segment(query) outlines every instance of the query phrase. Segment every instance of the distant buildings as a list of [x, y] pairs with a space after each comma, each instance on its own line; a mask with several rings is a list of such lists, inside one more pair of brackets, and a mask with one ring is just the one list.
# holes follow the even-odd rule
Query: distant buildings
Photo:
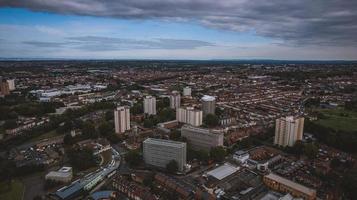
[[302, 140], [303, 135], [304, 119], [303, 117], [298, 117], [296, 118], [292, 116], [288, 116], [290, 117], [283, 117], [276, 120], [274, 144], [281, 146], [293, 146], [297, 140]]
[[0, 95], [4, 95], [5, 96], [10, 94], [10, 92], [9, 83], [7, 81], [0, 78]]
[[222, 132], [208, 129], [189, 126], [186, 125], [181, 128], [181, 136], [186, 138], [188, 142], [192, 147], [193, 149], [198, 150], [204, 150], [209, 151], [212, 147], [223, 146], [223, 140], [224, 137]]
[[146, 164], [158, 167], [165, 168], [168, 163], [172, 160], [174, 160], [178, 163], [178, 167], [179, 171], [183, 171], [186, 164], [186, 143], [168, 140], [157, 139], [151, 138], [147, 138], [143, 143], [143, 157]]
[[215, 97], [206, 95], [205, 95], [201, 98], [202, 104], [203, 116], [205, 116], [209, 114], [215, 114], [215, 101], [216, 101]]
[[152, 96], [146, 96], [144, 99], [144, 113], [150, 115], [156, 115], [156, 98]]
[[13, 79], [8, 79], [7, 82], [9, 86], [9, 90], [12, 91], [16, 89], [15, 86], [15, 80]]
[[115, 129], [115, 133], [120, 134], [120, 133], [124, 133], [125, 131], [130, 130], [130, 111], [129, 107], [125, 106], [121, 106], [123, 107], [119, 107], [114, 110], [114, 117]]
[[46, 180], [50, 180], [59, 182], [63, 182], [67, 183], [71, 181], [73, 177], [73, 174], [72, 167], [63, 167], [57, 171], [52, 171], [48, 173], [45, 177]]
[[284, 178], [272, 173], [268, 174], [263, 177], [263, 182], [270, 188], [277, 191], [286, 193], [290, 193], [292, 196], [305, 199], [306, 200], [315, 200], [316, 198], [316, 190], [309, 188]]
[[175, 109], [175, 110], [179, 108], [180, 108], [181, 96], [179, 92], [177, 91], [173, 91], [171, 95], [170, 96], [170, 108]]
[[188, 107], [186, 108], [181, 108], [177, 109], [176, 114], [176, 119], [178, 122], [185, 123], [189, 124], [193, 126], [201, 126], [202, 124], [202, 111], [200, 110], [195, 109], [192, 107]]
[[189, 87], [185, 87], [183, 90], [183, 96], [191, 96], [191, 88]]

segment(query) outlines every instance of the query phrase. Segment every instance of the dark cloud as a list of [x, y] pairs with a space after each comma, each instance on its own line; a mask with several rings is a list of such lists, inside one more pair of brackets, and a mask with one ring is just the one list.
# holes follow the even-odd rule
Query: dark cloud
[[290, 44], [297, 45], [308, 45], [357, 46], [357, 1], [351, 0], [241, 0], [114, 0], [48, 0], [44, 1], [36, 0], [1, 0], [0, 6], [21, 7], [37, 11], [45, 11], [58, 13], [119, 18], [136, 19], [152, 19], [193, 20], [206, 26], [219, 29], [226, 29], [241, 32], [254, 32], [261, 36], [282, 40]]
[[36, 47], [55, 48], [62, 47], [63, 47], [67, 45], [68, 45], [68, 43], [50, 42], [34, 41], [25, 41], [21, 43], [29, 45]]
[[122, 38], [105, 37], [93, 36], [83, 36], [79, 37], [69, 37], [65, 38], [66, 42], [51, 42], [29, 41], [25, 41], [22, 43], [38, 47], [47, 48], [51, 48], [66, 47], [86, 50], [91, 51], [110, 51], [119, 50], [142, 49], [193, 49], [201, 47], [210, 46], [214, 46], [215, 44], [203, 41], [197, 40], [173, 39], [165, 39], [161, 38], [150, 40], [141, 40]]

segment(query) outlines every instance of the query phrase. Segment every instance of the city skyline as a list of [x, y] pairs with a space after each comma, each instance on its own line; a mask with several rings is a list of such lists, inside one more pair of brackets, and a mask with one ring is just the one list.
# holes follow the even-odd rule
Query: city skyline
[[0, 1], [0, 58], [32, 58], [43, 59], [47, 58], [76, 59], [195, 59], [199, 60], [210, 59], [266, 59], [289, 60], [357, 60], [357, 42], [355, 38], [357, 24], [354, 10], [357, 6], [356, 2], [326, 1], [275, 1], [271, 2], [259, 1], [252, 2], [246, 1], [170, 1], [94, 1], [22, 1]]

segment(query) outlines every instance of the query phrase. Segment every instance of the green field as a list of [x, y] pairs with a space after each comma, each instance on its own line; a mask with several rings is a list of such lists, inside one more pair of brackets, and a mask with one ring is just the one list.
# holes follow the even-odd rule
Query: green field
[[323, 109], [315, 110], [323, 114], [323, 117], [320, 117], [316, 123], [317, 123], [323, 126], [337, 130], [346, 131], [348, 132], [357, 131], [357, 112], [356, 112], [345, 110], [341, 108], [336, 108], [338, 109]]
[[60, 135], [55, 131], [57, 130], [53, 130], [51, 131], [46, 133], [38, 136], [38, 137], [31, 138], [30, 142], [38, 141], [41, 140], [50, 138], [55, 137]]
[[3, 200], [22, 200], [22, 198], [24, 190], [24, 186], [22, 182], [18, 180], [13, 180], [12, 182], [11, 180], [11, 185], [10, 187], [5, 184], [7, 183], [1, 182], [0, 183], [0, 199]]

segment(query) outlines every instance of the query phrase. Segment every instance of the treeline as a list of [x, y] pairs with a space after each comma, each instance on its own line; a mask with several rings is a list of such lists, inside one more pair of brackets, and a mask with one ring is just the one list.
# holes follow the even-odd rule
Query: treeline
[[13, 146], [18, 145], [30, 139], [38, 136], [48, 132], [59, 128], [61, 124], [68, 121], [72, 121], [80, 117], [95, 111], [97, 110], [114, 109], [115, 105], [113, 102], [98, 102], [91, 104], [75, 110], [69, 109], [66, 111], [61, 115], [51, 116], [49, 122], [44, 124], [40, 126], [35, 127], [29, 130], [24, 131], [23, 134], [14, 137], [8, 140], [5, 140], [1, 141], [0, 146], [1, 149], [10, 148]]
[[325, 127], [316, 123], [311, 122], [307, 119], [305, 122], [305, 130], [306, 132], [314, 134], [314, 135], [317, 139], [330, 146], [349, 152], [357, 152], [357, 130], [350, 132], [338, 130], [335, 130], [331, 128]]

